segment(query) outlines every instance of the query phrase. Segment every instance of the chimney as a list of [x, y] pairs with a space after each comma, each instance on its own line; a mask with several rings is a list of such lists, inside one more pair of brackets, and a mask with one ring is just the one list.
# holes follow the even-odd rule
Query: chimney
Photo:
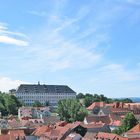
[[40, 85], [40, 81], [38, 81], [38, 85]]
[[130, 109], [131, 108], [129, 103], [128, 105], [128, 109]]
[[124, 103], [122, 101], [120, 104], [120, 108], [124, 108]]

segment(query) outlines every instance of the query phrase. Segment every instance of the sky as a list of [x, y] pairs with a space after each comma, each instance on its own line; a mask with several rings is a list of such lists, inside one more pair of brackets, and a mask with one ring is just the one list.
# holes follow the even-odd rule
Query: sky
[[42, 84], [67, 85], [77, 92], [97, 94], [103, 94], [108, 97], [140, 97], [140, 25], [140, 0], [19, 0], [0, 0], [0, 91], [7, 91], [10, 89], [16, 88], [21, 84], [37, 84], [38, 80]]

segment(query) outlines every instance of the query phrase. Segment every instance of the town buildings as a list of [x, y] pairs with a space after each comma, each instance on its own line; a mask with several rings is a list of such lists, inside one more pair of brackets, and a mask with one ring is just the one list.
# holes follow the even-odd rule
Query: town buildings
[[134, 110], [139, 110], [139, 106], [138, 103], [132, 103], [134, 104], [128, 103], [123, 103], [125, 104], [115, 102], [110, 104], [107, 104], [103, 102], [94, 102], [92, 105], [87, 108], [90, 114], [89, 114], [85, 118], [83, 122], [75, 121], [77, 122], [70, 123], [63, 121], [60, 120], [59, 116], [53, 116], [51, 112], [50, 107], [23, 107], [19, 108], [18, 113], [18, 119], [16, 116], [10, 115], [5, 119], [1, 119], [0, 124], [0, 140], [140, 140], [140, 125], [139, 123], [131, 129], [126, 132], [122, 133], [121, 135], [113, 134], [112, 131], [121, 125], [121, 122], [124, 117], [127, 113], [132, 112], [135, 116], [135, 113], [140, 116], [139, 111], [135, 112]]
[[20, 107], [18, 110], [18, 119], [21, 120], [26, 120], [34, 118], [38, 119], [42, 119], [46, 117], [51, 116], [50, 108], [48, 107]]
[[42, 85], [39, 83], [35, 85], [28, 84], [24, 84], [20, 85], [16, 93], [16, 97], [26, 105], [32, 105], [35, 101], [39, 101], [42, 105], [46, 105], [44, 104], [49, 101], [49, 104], [53, 106], [57, 105], [58, 101], [64, 99], [71, 99], [76, 98], [76, 92], [74, 91], [69, 87], [65, 85]]

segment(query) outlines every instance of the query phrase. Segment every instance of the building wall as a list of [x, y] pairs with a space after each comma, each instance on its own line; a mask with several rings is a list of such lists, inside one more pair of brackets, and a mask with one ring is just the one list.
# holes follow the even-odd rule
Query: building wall
[[124, 134], [124, 136], [129, 138], [130, 139], [136, 138], [140, 138], [140, 136], [139, 132], [135, 133], [135, 132], [130, 134], [128, 133]]
[[50, 104], [54, 106], [55, 105], [57, 105], [58, 101], [64, 99], [72, 99], [76, 98], [76, 93], [29, 93], [23, 92], [25, 93], [16, 93], [16, 97], [21, 101], [23, 102], [27, 105], [31, 105], [35, 102], [33, 101], [38, 101], [42, 103], [43, 104], [45, 104], [46, 101], [49, 101]]

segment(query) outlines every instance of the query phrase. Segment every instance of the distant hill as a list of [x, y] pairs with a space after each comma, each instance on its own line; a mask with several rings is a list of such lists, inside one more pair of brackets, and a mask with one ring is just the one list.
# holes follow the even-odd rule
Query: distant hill
[[140, 97], [130, 97], [130, 99], [134, 102], [140, 102]]
[[121, 98], [112, 98], [115, 99], [123, 99], [128, 98], [132, 100], [134, 102], [140, 102], [140, 97], [123, 97]]

